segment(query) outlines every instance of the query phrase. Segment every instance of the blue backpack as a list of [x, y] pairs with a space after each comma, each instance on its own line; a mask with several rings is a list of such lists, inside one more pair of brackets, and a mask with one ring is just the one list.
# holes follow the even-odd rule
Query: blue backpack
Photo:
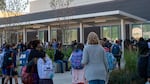
[[114, 44], [112, 48], [112, 54], [114, 55], [118, 55], [120, 53], [120, 49], [119, 45], [115, 44]]
[[106, 52], [107, 62], [108, 60], [108, 64], [109, 68], [108, 66], [109, 70], [114, 70], [116, 66], [116, 59], [112, 53], [108, 52]]
[[22, 52], [20, 58], [20, 66], [22, 66], [26, 65], [29, 55], [31, 51], [32, 50], [25, 50], [27, 51]]
[[8, 52], [7, 50], [5, 54], [4, 54], [3, 67], [6, 68], [12, 68], [9, 66], [13, 65], [14, 61], [14, 54], [12, 50], [8, 50]]
[[71, 65], [73, 69], [83, 69], [83, 65], [81, 63], [82, 58], [83, 54], [81, 53], [84, 53], [80, 50], [76, 50], [72, 52], [71, 61]]

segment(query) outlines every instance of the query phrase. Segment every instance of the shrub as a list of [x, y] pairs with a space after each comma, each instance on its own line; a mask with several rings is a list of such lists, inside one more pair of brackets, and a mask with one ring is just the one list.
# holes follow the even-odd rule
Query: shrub
[[126, 64], [125, 63], [125, 68], [121, 70], [114, 70], [110, 75], [110, 79], [109, 77], [110, 81], [109, 79], [109, 84], [144, 84], [144, 80], [139, 77], [137, 73], [137, 67], [138, 53], [135, 51], [131, 51], [125, 50], [124, 57]]
[[72, 52], [72, 48], [68, 47], [67, 47], [63, 49], [64, 56], [65, 57], [63, 58], [68, 60]]
[[54, 49], [48, 49], [47, 48], [46, 53], [52, 60], [53, 62], [54, 60]]

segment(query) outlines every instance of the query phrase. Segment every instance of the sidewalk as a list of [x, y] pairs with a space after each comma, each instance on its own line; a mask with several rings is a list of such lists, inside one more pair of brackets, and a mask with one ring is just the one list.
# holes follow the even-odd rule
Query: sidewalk
[[56, 73], [54, 77], [54, 81], [53, 79], [54, 83], [55, 84], [71, 84], [72, 79], [71, 78], [71, 72], [69, 71], [70, 72], [60, 73]]
[[[55, 73], [53, 81], [54, 81], [54, 84], [71, 84], [71, 72], [69, 71], [70, 72], [60, 73]], [[19, 76], [18, 82], [19, 80], [18, 84], [21, 84], [21, 78]], [[2, 78], [0, 76], [0, 84], [1, 84], [1, 82]], [[15, 81], [13, 79], [13, 84], [15, 84]], [[8, 82], [8, 84], [9, 84], [9, 83]]]

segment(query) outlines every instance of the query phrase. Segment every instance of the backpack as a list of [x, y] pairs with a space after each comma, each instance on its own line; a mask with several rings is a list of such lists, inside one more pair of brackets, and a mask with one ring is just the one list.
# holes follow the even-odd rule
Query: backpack
[[120, 51], [120, 49], [119, 45], [115, 44], [112, 46], [112, 54], [115, 55], [119, 55]]
[[143, 41], [142, 41], [138, 43], [139, 50], [139, 54], [143, 55], [147, 54], [148, 50], [148, 46], [147, 42]]
[[25, 84], [37, 84], [37, 82], [39, 79], [38, 80], [38, 75], [35, 73], [33, 73], [34, 69], [34, 67], [32, 67], [32, 69], [30, 73], [27, 72], [27, 66], [23, 66], [21, 72], [22, 70], [21, 75], [22, 73], [21, 79], [22, 83]]
[[84, 53], [80, 50], [75, 50], [77, 51], [73, 51], [71, 55], [71, 59], [70, 62], [71, 60], [71, 65], [73, 69], [83, 69], [83, 65], [81, 63], [82, 58], [83, 54]]
[[6, 52], [4, 55], [3, 67], [6, 68], [11, 68], [12, 64], [13, 66], [14, 60], [14, 55], [13, 51], [9, 50], [7, 51]]
[[106, 52], [106, 56], [108, 64], [108, 69], [110, 70], [114, 70], [116, 66], [116, 59], [112, 53], [108, 52]]
[[22, 66], [26, 65], [29, 55], [31, 51], [32, 50], [28, 50], [24, 51], [22, 54], [21, 52], [20, 59], [20, 66]]
[[31, 61], [26, 64], [26, 65], [22, 67], [21, 74], [22, 76], [21, 77], [23, 84], [38, 84], [39, 78], [38, 74], [35, 72], [36, 70], [34, 63], [34, 60], [31, 60]]

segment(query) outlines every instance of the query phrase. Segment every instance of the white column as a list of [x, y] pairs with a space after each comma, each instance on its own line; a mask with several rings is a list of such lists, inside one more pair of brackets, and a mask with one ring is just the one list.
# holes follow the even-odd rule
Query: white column
[[3, 28], [2, 37], [2, 43], [5, 43], [6, 41], [6, 32]]
[[125, 34], [125, 23], [123, 19], [121, 19], [121, 33], [122, 45], [122, 55], [124, 59], [124, 46]]
[[48, 26], [48, 42], [52, 41], [51, 40], [51, 28], [52, 27]]
[[83, 25], [84, 24], [80, 23], [80, 43], [84, 43], [84, 32]]
[[132, 24], [130, 22], [129, 27], [130, 38], [131, 40], [132, 34]]
[[23, 43], [27, 42], [26, 41], [26, 28], [23, 28]]

